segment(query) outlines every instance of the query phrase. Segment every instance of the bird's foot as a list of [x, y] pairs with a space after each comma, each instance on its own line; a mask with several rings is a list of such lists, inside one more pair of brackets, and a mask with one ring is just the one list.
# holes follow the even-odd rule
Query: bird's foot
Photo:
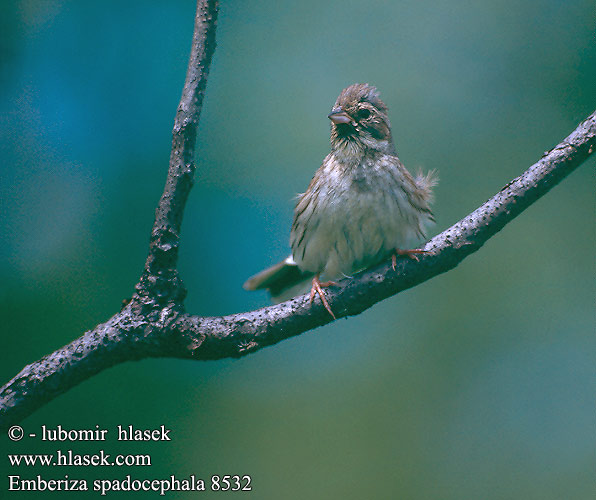
[[324, 306], [329, 313], [333, 317], [334, 321], [336, 318], [329, 305], [324, 293], [323, 288], [331, 286], [335, 286], [338, 284], [332, 281], [322, 282], [319, 281], [319, 275], [314, 275], [312, 282], [312, 286], [310, 294], [310, 303], [312, 303], [317, 292]]
[[391, 255], [392, 261], [392, 267], [395, 272], [397, 261], [397, 256], [402, 256], [417, 261], [419, 261], [418, 254], [428, 253], [428, 251], [419, 249], [407, 249], [409, 250], [396, 249], [392, 256]]

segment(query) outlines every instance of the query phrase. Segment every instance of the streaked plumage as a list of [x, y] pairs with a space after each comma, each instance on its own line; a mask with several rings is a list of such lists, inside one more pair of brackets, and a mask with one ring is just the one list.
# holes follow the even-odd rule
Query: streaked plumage
[[388, 258], [411, 241], [424, 237], [425, 227], [434, 220], [430, 207], [432, 192], [436, 179], [433, 172], [413, 178], [398, 158], [394, 146], [386, 107], [375, 88], [367, 84], [354, 84], [341, 92], [329, 117], [332, 122], [331, 137], [331, 151], [315, 174], [306, 191], [299, 198], [295, 209], [290, 238], [292, 254], [288, 259], [250, 278], [243, 286], [249, 290], [268, 288], [274, 301], [281, 301], [308, 290], [310, 280], [315, 276], [323, 281], [341, 279]]

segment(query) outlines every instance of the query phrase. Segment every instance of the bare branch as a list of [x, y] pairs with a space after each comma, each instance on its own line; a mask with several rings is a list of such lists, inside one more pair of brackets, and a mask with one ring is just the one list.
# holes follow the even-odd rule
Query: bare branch
[[181, 302], [187, 293], [176, 269], [178, 257], [179, 237], [186, 200], [192, 187], [195, 169], [194, 157], [197, 129], [211, 61], [216, 47], [215, 36], [218, 7], [218, 0], [199, 0], [197, 4], [192, 45], [182, 97], [176, 113], [167, 181], [157, 209], [151, 236], [149, 253], [145, 266], [145, 270], [136, 288], [139, 295], [146, 298], [156, 299], [163, 304], [171, 300]]
[[[337, 318], [359, 314], [380, 301], [454, 268], [466, 257], [477, 250], [508, 223], [556, 185], [588, 158], [596, 149], [596, 110], [565, 139], [520, 176], [511, 181], [489, 200], [458, 222], [432, 239], [423, 248], [429, 252], [422, 255], [419, 262], [408, 259], [400, 259], [394, 272], [390, 261], [358, 274], [354, 279], [340, 281], [339, 286], [326, 289], [326, 297]], [[318, 299], [311, 306], [308, 295], [304, 295], [283, 303], [247, 313], [211, 318], [181, 315], [175, 325], [184, 337], [195, 359], [217, 359], [225, 357], [238, 357], [331, 322], [332, 318]]]
[[[186, 291], [176, 269], [180, 230], [184, 208], [193, 182], [195, 168], [194, 157], [197, 128], [209, 70], [215, 47], [215, 33], [218, 10], [218, 0], [198, 0], [191, 49], [184, 88], [175, 119], [168, 175], [163, 193], [156, 211], [154, 224], [151, 235], [149, 252], [144, 271], [136, 288], [136, 294], [122, 311], [73, 342], [25, 368], [0, 390], [0, 427], [20, 420], [51, 399], [98, 372], [120, 362], [156, 355], [149, 346], [153, 342], [160, 344], [161, 335], [151, 335], [157, 331], [168, 332], [167, 321], [171, 310], [182, 310]], [[168, 350], [171, 343], [166, 343], [159, 351]], [[137, 350], [139, 344], [144, 346]]]
[[[174, 357], [206, 360], [242, 356], [330, 322], [331, 318], [319, 300], [310, 306], [307, 296], [298, 297], [284, 303], [250, 312], [221, 317], [201, 317], [185, 314], [183, 306], [185, 291], [176, 269], [180, 227], [185, 203], [192, 184], [194, 169], [193, 157], [197, 126], [209, 66], [213, 52], [217, 2], [199, 0], [188, 73], [174, 128], [171, 159], [165, 190], [158, 207], [145, 269], [131, 302], [110, 319], [64, 347], [27, 366], [0, 390], [0, 429], [21, 420], [50, 400], [100, 371], [121, 362], [149, 357]], [[596, 113], [593, 113], [562, 142], [480, 207], [426, 244], [427, 251], [418, 262], [402, 259], [394, 272], [389, 262], [359, 274], [354, 279], [342, 281], [339, 287], [327, 290], [327, 297], [337, 317], [356, 315], [380, 301], [423, 282], [454, 267], [580, 165], [596, 150]]]
[[[280, 304], [250, 312], [221, 317], [199, 317], [183, 313], [181, 303], [173, 303], [163, 308], [135, 299], [107, 322], [98, 326], [70, 344], [26, 367], [0, 390], [0, 427], [5, 427], [25, 417], [48, 401], [89, 377], [120, 362], [148, 357], [174, 357], [206, 360], [242, 356], [330, 322], [331, 318], [319, 301], [310, 306], [307, 295]], [[493, 197], [463, 219], [429, 241], [424, 248], [430, 252], [422, 256], [419, 262], [402, 259], [394, 272], [389, 262], [362, 273], [353, 279], [341, 281], [339, 288], [328, 289], [327, 296], [338, 317], [356, 315], [383, 299], [419, 284], [454, 267], [529, 206], [546, 193], [589, 157], [596, 149], [596, 111], [579, 125], [576, 130], [523, 174], [512, 181]]]

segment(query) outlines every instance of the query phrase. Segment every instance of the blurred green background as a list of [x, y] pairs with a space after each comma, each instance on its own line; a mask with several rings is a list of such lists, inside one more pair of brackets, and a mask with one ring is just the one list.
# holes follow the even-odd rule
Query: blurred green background
[[[123, 364], [101, 373], [48, 404], [22, 423], [27, 433], [43, 425], [79, 429], [133, 424], [136, 428], [171, 427], [171, 443], [118, 443], [112, 434], [106, 443], [45, 444], [26, 439], [15, 444], [2, 435], [2, 491], [7, 491], [7, 474], [47, 478], [159, 478], [235, 474], [252, 476], [252, 498], [565, 499], [592, 498], [595, 460], [594, 432], [595, 290], [594, 164], [593, 158], [453, 271], [381, 303], [361, 315], [304, 334], [240, 360], [197, 362], [163, 359]], [[266, 306], [265, 293], [247, 293], [240, 286], [249, 275], [287, 255], [294, 194], [303, 191], [329, 148], [327, 114], [340, 90], [355, 81], [375, 84], [388, 105], [399, 155], [409, 169], [439, 169], [434, 235], [459, 220], [553, 147], [596, 107], [595, 7], [592, 1], [359, 2], [355, 1], [222, 2], [217, 44], [200, 125], [196, 183], [184, 215], [180, 268], [189, 292], [186, 309], [196, 314], [219, 315]], [[0, 291], [2, 326], [1, 381], [9, 380], [25, 365], [67, 343], [118, 311], [122, 299], [130, 296], [144, 262], [153, 215], [166, 175], [173, 119], [184, 79], [195, 8], [193, 1], [8, 1], [0, 6], [0, 146], [1, 150]], [[52, 452], [59, 449], [85, 453], [152, 453], [152, 468], [9, 468], [6, 453]], [[169, 498], [195, 498], [198, 493], [170, 493]]]

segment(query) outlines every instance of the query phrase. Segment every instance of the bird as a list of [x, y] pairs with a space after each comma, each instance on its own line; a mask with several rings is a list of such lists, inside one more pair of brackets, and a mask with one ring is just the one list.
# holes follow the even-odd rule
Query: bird
[[394, 271], [398, 255], [417, 260], [423, 249], [403, 249], [411, 240], [425, 238], [425, 231], [434, 221], [431, 205], [433, 201], [433, 189], [439, 180], [436, 171], [431, 169], [425, 176], [420, 171], [415, 178], [398, 158], [392, 136], [388, 110], [374, 85], [355, 83], [342, 90], [328, 116], [331, 123], [330, 152], [314, 175], [306, 191], [298, 195], [290, 235], [291, 256], [249, 278], [242, 286], [247, 290], [267, 289], [273, 301], [277, 303], [307, 292], [310, 286], [310, 303], [318, 295], [329, 314], [336, 319], [324, 293], [324, 288], [337, 285], [336, 280], [352, 277], [354, 273], [391, 258]]

